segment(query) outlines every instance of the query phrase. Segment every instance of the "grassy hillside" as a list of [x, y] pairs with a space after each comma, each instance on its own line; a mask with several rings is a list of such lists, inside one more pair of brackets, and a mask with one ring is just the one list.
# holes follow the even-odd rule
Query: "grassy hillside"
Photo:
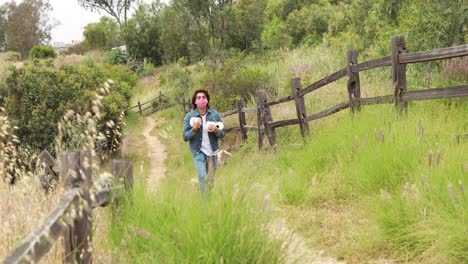
[[[197, 189], [189, 180], [196, 177], [192, 159], [186, 145], [181, 138], [182, 114], [179, 109], [170, 109], [156, 116], [164, 121], [156, 130], [168, 146], [167, 176], [159, 193], [152, 196], [143, 193], [144, 186], [137, 187], [132, 206], [127, 206], [115, 220], [111, 237], [115, 245], [126, 240], [124, 254], [137, 261], [145, 257], [163, 259], [168, 262], [192, 262], [198, 260], [217, 262], [282, 262], [285, 252], [280, 250], [281, 241], [271, 238], [272, 229], [265, 228], [278, 218], [286, 218], [290, 227], [306, 238], [307, 245], [326, 254], [349, 263], [375, 262], [460, 263], [468, 261], [467, 218], [468, 206], [466, 194], [468, 167], [468, 143], [466, 138], [455, 140], [457, 134], [466, 134], [468, 129], [468, 106], [465, 99], [455, 99], [410, 103], [406, 114], [398, 115], [391, 105], [363, 107], [361, 112], [353, 115], [345, 111], [319, 121], [310, 123], [311, 133], [306, 140], [301, 139], [298, 126], [278, 129], [278, 149], [274, 151], [258, 151], [256, 133], [250, 133], [248, 141], [238, 149], [239, 135], [231, 135], [221, 143], [223, 148], [237, 149], [226, 165], [217, 170], [217, 187], [208, 201], [200, 200]], [[244, 67], [261, 68], [269, 72], [277, 97], [289, 94], [290, 77], [301, 76], [304, 86], [342, 67], [343, 58], [324, 48], [284, 51], [273, 56], [252, 56], [241, 59]], [[430, 63], [420, 66], [413, 66], [408, 69], [409, 89], [437, 87], [466, 83], [466, 75], [447, 79], [440, 71], [440, 65]], [[311, 113], [345, 100], [345, 79], [306, 97], [307, 112]], [[363, 97], [391, 93], [390, 70], [384, 69], [361, 74]], [[295, 117], [295, 109], [291, 103], [272, 108], [274, 121]], [[202, 84], [202, 70], [189, 69], [194, 89]], [[271, 197], [274, 206], [262, 213], [265, 197]], [[237, 116], [224, 121], [235, 125]], [[248, 115], [249, 122], [255, 122], [254, 115]]]

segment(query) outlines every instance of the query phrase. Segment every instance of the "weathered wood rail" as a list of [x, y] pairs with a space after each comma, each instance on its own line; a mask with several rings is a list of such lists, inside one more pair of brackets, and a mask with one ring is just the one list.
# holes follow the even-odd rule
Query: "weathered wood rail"
[[[407, 64], [468, 56], [468, 44], [419, 52], [407, 53], [405, 39], [400, 36], [393, 36], [391, 40], [391, 55], [369, 61], [358, 63], [358, 52], [354, 50], [347, 51], [347, 66], [303, 88], [300, 78], [292, 78], [291, 83], [291, 95], [274, 100], [268, 101], [264, 91], [258, 91], [256, 99], [256, 109], [243, 108], [243, 102], [240, 98], [236, 109], [221, 113], [223, 117], [239, 114], [239, 126], [226, 128], [225, 132], [241, 131], [243, 140], [247, 139], [247, 130], [258, 131], [258, 144], [260, 149], [263, 144], [263, 139], [265, 135], [273, 148], [276, 144], [276, 128], [293, 125], [299, 125], [302, 136], [306, 136], [309, 131], [308, 122], [329, 116], [345, 109], [350, 108], [352, 112], [359, 111], [362, 105], [393, 104], [400, 110], [407, 106], [407, 102], [414, 101], [461, 97], [468, 97], [468, 84], [450, 87], [422, 89], [407, 91], [406, 70]], [[305, 105], [304, 96], [344, 77], [348, 77], [347, 85], [348, 99], [332, 107], [307, 116]], [[361, 90], [359, 76], [360, 72], [380, 67], [392, 67], [393, 94], [368, 98], [361, 98]], [[271, 115], [270, 106], [294, 101], [296, 110], [297, 118], [285, 120], [274, 121]], [[249, 112], [257, 112], [257, 122], [256, 127], [248, 126], [245, 121], [245, 115]]]
[[138, 111], [140, 115], [144, 115], [144, 113], [151, 113], [171, 107], [174, 104], [170, 103], [169, 97], [165, 95], [160, 92], [158, 96], [149, 100], [145, 102], [142, 102], [138, 101], [137, 104], [126, 109], [125, 112], [138, 108]]
[[[91, 151], [68, 151], [60, 155], [60, 163], [59, 174], [66, 191], [59, 203], [55, 208], [46, 218], [42, 225], [30, 233], [11, 254], [1, 262], [5, 264], [18, 263], [36, 263], [46, 254], [60, 237], [64, 238], [64, 247], [63, 260], [67, 263], [92, 263], [92, 252], [91, 248], [92, 236], [92, 209], [106, 206], [115, 199], [123, 195], [125, 190], [131, 190], [133, 182], [133, 166], [130, 161], [112, 160], [112, 173], [115, 179], [112, 183], [108, 183], [103, 188], [96, 188], [92, 183]], [[48, 153], [43, 152], [41, 158], [47, 167], [58, 166]], [[123, 184], [117, 184], [119, 179], [123, 179]], [[47, 172], [55, 174], [55, 169]]]

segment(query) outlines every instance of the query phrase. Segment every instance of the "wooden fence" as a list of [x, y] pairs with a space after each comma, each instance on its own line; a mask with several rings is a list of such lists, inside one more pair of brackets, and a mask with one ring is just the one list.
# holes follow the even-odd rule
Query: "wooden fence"
[[138, 108], [138, 111], [141, 115], [154, 113], [154, 112], [168, 108], [174, 105], [170, 103], [169, 97], [165, 95], [160, 92], [158, 96], [154, 98], [142, 103], [139, 100], [136, 105], [130, 107], [125, 110], [126, 112], [130, 110]]
[[[256, 109], [244, 108], [244, 102], [239, 98], [236, 109], [222, 113], [223, 118], [237, 113], [239, 117], [239, 126], [226, 128], [226, 132], [241, 131], [243, 141], [247, 138], [247, 130], [258, 131], [258, 144], [261, 149], [263, 142], [263, 136], [267, 137], [270, 146], [274, 147], [276, 143], [276, 128], [292, 125], [299, 125], [302, 136], [306, 136], [309, 131], [309, 122], [331, 115], [345, 109], [350, 108], [352, 112], [360, 110], [361, 105], [389, 104], [394, 103], [397, 109], [401, 110], [406, 108], [409, 101], [427, 100], [445, 98], [468, 97], [468, 85], [430, 89], [426, 89], [407, 91], [406, 65], [414, 63], [468, 56], [468, 44], [419, 52], [407, 53], [405, 39], [400, 36], [393, 36], [391, 40], [391, 55], [385, 57], [364, 62], [358, 64], [358, 53], [355, 49], [347, 51], [347, 66], [303, 88], [300, 78], [292, 78], [291, 83], [291, 95], [268, 102], [265, 92], [261, 90], [257, 92], [256, 101]], [[348, 77], [347, 86], [348, 100], [340, 103], [328, 109], [309, 115], [306, 111], [304, 96], [344, 77]], [[392, 66], [393, 94], [368, 98], [361, 98], [360, 72], [380, 67], [387, 67]], [[285, 120], [274, 121], [269, 107], [275, 105], [291, 101], [294, 101], [296, 110], [297, 118]], [[253, 127], [246, 124], [245, 113], [257, 112], [257, 126]]]
[[[131, 190], [133, 185], [133, 166], [130, 161], [120, 160], [112, 160], [112, 174], [115, 178], [114, 183], [107, 183], [99, 189], [94, 188], [92, 180], [91, 151], [68, 151], [60, 155], [60, 169], [48, 153], [41, 153], [41, 160], [45, 163], [47, 172], [55, 177], [60, 176], [66, 191], [56, 208], [48, 215], [43, 224], [28, 235], [20, 244], [2, 263], [8, 264], [13, 263], [36, 263], [48, 252], [56, 241], [63, 236], [64, 240], [64, 249], [63, 258], [65, 263], [92, 263], [92, 252], [90, 247], [92, 240], [92, 209], [106, 206], [116, 198], [124, 194], [124, 190]], [[124, 184], [118, 184], [122, 178]]]

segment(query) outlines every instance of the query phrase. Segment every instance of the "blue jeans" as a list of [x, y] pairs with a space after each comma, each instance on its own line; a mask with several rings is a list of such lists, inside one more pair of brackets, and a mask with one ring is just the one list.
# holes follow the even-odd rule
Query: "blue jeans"
[[[204, 153], [200, 151], [198, 154], [194, 155], [194, 161], [196, 169], [198, 174], [199, 184], [199, 189], [201, 194], [204, 195], [206, 192], [208, 186], [213, 187], [214, 187], [214, 173], [216, 168], [217, 162], [217, 155], [214, 155], [210, 157], [208, 156]], [[208, 162], [209, 158], [211, 158], [213, 165], [213, 173], [212, 178], [208, 179]]]

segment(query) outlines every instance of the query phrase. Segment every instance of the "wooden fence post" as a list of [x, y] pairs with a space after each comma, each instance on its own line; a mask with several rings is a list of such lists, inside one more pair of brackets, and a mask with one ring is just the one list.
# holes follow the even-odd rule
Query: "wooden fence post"
[[294, 98], [296, 109], [296, 111], [302, 136], [305, 137], [308, 132], [309, 132], [309, 128], [308, 124], [306, 120], [306, 110], [305, 106], [304, 97], [303, 96], [299, 96], [298, 93], [302, 88], [301, 79], [298, 77], [296, 77], [292, 79], [292, 97]]
[[47, 193], [52, 187], [54, 182], [58, 182], [59, 180], [59, 176], [57, 172], [55, 171], [56, 167], [56, 163], [52, 156], [51, 155], [47, 150], [43, 150], [39, 155], [39, 160], [45, 165], [45, 169], [46, 175], [44, 175], [44, 179], [40, 180], [43, 187], [46, 191]]
[[399, 58], [399, 54], [406, 53], [406, 47], [405, 40], [403, 36], [393, 36], [391, 39], [391, 50], [392, 72], [392, 77], [394, 89], [394, 95], [395, 103], [399, 110], [407, 108], [407, 102], [401, 102], [401, 96], [407, 89], [406, 68], [406, 64], [400, 64]]
[[133, 188], [133, 165], [131, 161], [125, 160], [121, 160], [113, 159], [111, 165], [111, 172], [114, 177], [118, 179], [123, 178], [124, 184], [126, 190], [131, 192]]
[[266, 94], [264, 90], [259, 90], [257, 93], [257, 101], [258, 99], [257, 105], [260, 109], [262, 121], [264, 129], [264, 133], [267, 137], [271, 147], [275, 147], [276, 143], [276, 135], [275, 130], [271, 128], [270, 123], [272, 121], [272, 117], [271, 112], [269, 106], [266, 106], [267, 100]]
[[76, 216], [71, 220], [72, 224], [68, 226], [64, 234], [64, 240], [65, 254], [64, 259], [66, 263], [92, 263], [91, 247], [92, 217], [91, 201], [89, 189], [92, 183], [91, 151], [68, 151], [61, 154], [61, 164], [60, 173], [64, 180], [65, 189], [80, 188], [80, 195], [79, 204], [76, 205]]
[[246, 123], [246, 121], [245, 112], [242, 111], [243, 105], [244, 107], [244, 102], [242, 98], [239, 98], [237, 104], [239, 120], [240, 130], [242, 135], [242, 139], [244, 142], [247, 138], [247, 132], [245, 127]]
[[142, 110], [141, 105], [139, 100], [138, 103], [138, 107], [140, 115], [142, 115]]
[[360, 88], [360, 83], [359, 72], [352, 72], [351, 66], [357, 64], [358, 62], [358, 51], [356, 50], [348, 50], [347, 53], [347, 72], [348, 78], [347, 87], [350, 106], [352, 113], [356, 110], [360, 111], [360, 105], [359, 98], [360, 100], [361, 95]]
[[261, 106], [263, 103], [263, 99], [261, 96], [261, 95], [260, 91], [257, 91], [256, 102], [257, 117], [258, 131], [258, 145], [259, 149], [261, 149], [263, 145], [263, 138], [264, 128], [262, 131], [263, 119], [263, 111]]

